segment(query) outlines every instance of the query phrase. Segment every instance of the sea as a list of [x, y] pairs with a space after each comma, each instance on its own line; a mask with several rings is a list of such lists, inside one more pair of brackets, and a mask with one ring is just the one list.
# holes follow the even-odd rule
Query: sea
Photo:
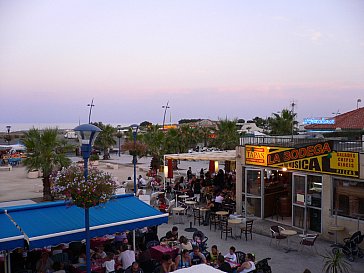
[[[34, 128], [39, 129], [52, 128], [56, 128], [64, 130], [71, 129], [72, 129], [79, 125], [79, 123], [74, 122], [76, 123], [0, 123], [0, 133], [6, 133], [7, 131], [7, 126], [11, 126], [10, 128], [10, 132], [27, 131], [30, 129]], [[113, 122], [109, 123], [108, 122], [104, 122], [104, 124], [109, 124], [115, 127], [116, 127], [121, 124], [121, 127], [127, 127], [134, 123], [117, 123]]]

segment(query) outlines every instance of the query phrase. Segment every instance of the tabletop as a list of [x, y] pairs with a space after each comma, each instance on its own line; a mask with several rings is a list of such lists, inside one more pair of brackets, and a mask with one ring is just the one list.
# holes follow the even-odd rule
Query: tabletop
[[227, 215], [230, 213], [226, 211], [218, 211], [217, 210], [216, 215], [225, 216], [223, 215]]
[[335, 226], [329, 226], [329, 230], [332, 231], [342, 231], [346, 228], [342, 226], [333, 225]]
[[186, 209], [182, 207], [181, 207], [176, 207], [171, 209], [174, 211], [182, 211]]
[[194, 205], [198, 203], [195, 201], [185, 201], [185, 204], [192, 205]]
[[184, 198], [188, 198], [190, 196], [188, 195], [180, 195], [177, 197], [183, 199]]
[[285, 229], [287, 230], [282, 230], [280, 233], [283, 235], [288, 236], [292, 236], [297, 234], [297, 231], [293, 230], [291, 230]]
[[242, 219], [240, 218], [237, 218], [233, 219], [228, 219], [228, 223], [233, 224], [241, 224], [242, 223]]

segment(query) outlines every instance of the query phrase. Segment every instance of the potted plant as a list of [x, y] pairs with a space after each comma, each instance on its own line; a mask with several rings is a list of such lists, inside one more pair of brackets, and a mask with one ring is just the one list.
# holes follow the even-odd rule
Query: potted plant
[[342, 252], [341, 251], [337, 251], [329, 252], [331, 251], [326, 251], [326, 255], [322, 255], [322, 256], [324, 260], [323, 272], [328, 273], [349, 273], [351, 268], [351, 267], [350, 263], [346, 260]]
[[99, 159], [99, 155], [96, 153], [92, 154], [91, 153], [89, 160], [90, 158], [90, 165], [93, 166], [97, 166], [99, 165], [99, 161], [98, 161]]
[[71, 165], [70, 167], [61, 169], [63, 170], [53, 173], [50, 178], [52, 183], [52, 191], [54, 195], [60, 197], [68, 202], [68, 204], [84, 208], [88, 208], [106, 203], [115, 193], [116, 189], [116, 182], [111, 174], [102, 171], [95, 168], [89, 169], [87, 182], [85, 181], [83, 168], [76, 165]]

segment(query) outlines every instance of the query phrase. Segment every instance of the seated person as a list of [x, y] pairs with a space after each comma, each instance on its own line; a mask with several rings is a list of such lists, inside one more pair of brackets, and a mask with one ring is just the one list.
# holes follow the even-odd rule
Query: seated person
[[105, 268], [105, 273], [111, 273], [115, 272], [115, 265], [114, 254], [112, 253], [108, 253], [107, 255], [107, 259], [102, 265], [103, 268]]
[[104, 252], [104, 248], [103, 246], [99, 246], [93, 256], [94, 259], [103, 259], [107, 258], [107, 255], [105, 251]]
[[163, 273], [167, 273], [172, 272], [176, 270], [176, 266], [171, 257], [169, 254], [163, 254], [162, 256], [161, 271], [159, 272]]
[[180, 244], [180, 251], [185, 250], [185, 249], [189, 251], [191, 251], [193, 248], [191, 243], [185, 236], [181, 236], [179, 240]]
[[217, 260], [218, 268], [216, 268], [224, 272], [231, 273], [232, 271], [232, 269], [229, 263], [225, 261], [225, 260], [224, 256], [220, 255], [219, 254]]
[[168, 208], [167, 202], [164, 196], [165, 195], [160, 195], [158, 198], [158, 209], [162, 212], [166, 213]]
[[215, 212], [215, 206], [214, 201], [213, 203], [211, 199], [209, 199], [206, 204], [205, 208], [209, 210], [206, 211], [205, 218], [205, 222], [202, 224], [206, 226], [210, 224], [209, 223], [211, 212]]
[[236, 250], [234, 246], [231, 246], [229, 250], [229, 253], [224, 256], [224, 258], [225, 258], [227, 262], [236, 263], [237, 263], [237, 258], [235, 253], [235, 249]]
[[53, 271], [54, 269], [53, 273], [66, 273], [66, 272], [63, 267], [63, 264], [60, 262], [56, 261], [55, 263], [54, 261], [53, 267]]
[[[129, 250], [128, 246], [127, 244], [123, 244], [121, 248], [121, 252], [117, 259], [118, 263], [121, 265], [121, 269], [125, 270], [130, 266], [131, 266], [134, 261], [135, 263], [135, 253], [133, 250]], [[118, 267], [120, 267], [119, 265]]]
[[178, 239], [178, 228], [177, 226], [173, 226], [171, 231], [168, 231], [166, 234], [166, 239], [169, 241], [177, 241]]
[[131, 266], [124, 272], [127, 273], [144, 273], [143, 269], [141, 268], [140, 267], [138, 263], [139, 262], [133, 262]]
[[246, 273], [254, 271], [256, 269], [255, 264], [254, 262], [255, 258], [251, 253], [248, 253], [245, 258], [245, 261], [241, 266], [237, 268], [237, 272], [240, 273], [238, 272]]
[[54, 269], [52, 269], [53, 265], [53, 260], [50, 258], [48, 253], [46, 252], [44, 252], [41, 254], [41, 258], [37, 261], [36, 266], [36, 272], [39, 273], [50, 272]]
[[175, 263], [177, 267], [177, 269], [186, 268], [191, 266], [191, 258], [187, 249], [184, 249], [181, 254], [176, 257], [175, 259]]
[[200, 251], [198, 246], [194, 246], [193, 248], [193, 252], [190, 253], [191, 260], [191, 264], [194, 265], [205, 263], [206, 265], [206, 258]]
[[220, 254], [218, 250], [216, 245], [213, 245], [211, 248], [211, 252], [209, 252], [206, 258], [208, 263], [214, 265], [218, 264], [217, 263], [217, 259]]

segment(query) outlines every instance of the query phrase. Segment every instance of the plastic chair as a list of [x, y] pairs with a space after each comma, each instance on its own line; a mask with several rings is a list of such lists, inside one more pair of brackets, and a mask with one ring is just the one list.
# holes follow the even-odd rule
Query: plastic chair
[[246, 227], [241, 227], [240, 230], [241, 228], [240, 238], [242, 238], [242, 235], [244, 232], [245, 236], [245, 238], [247, 242], [248, 234], [250, 234], [251, 235], [251, 239], [252, 241], [252, 233], [253, 221], [255, 220], [247, 220], [245, 226]]
[[270, 244], [271, 246], [272, 239], [276, 239], [276, 242], [279, 246], [280, 241], [283, 239], [287, 239], [287, 236], [283, 235], [280, 234], [281, 231], [286, 229], [282, 228], [284, 227], [278, 226], [271, 226], [270, 230], [271, 232], [271, 239]]
[[317, 248], [316, 250], [315, 242], [319, 235], [317, 234], [307, 234], [301, 239], [300, 244], [301, 246], [300, 251], [302, 251], [304, 247], [304, 246], [313, 247], [315, 248], [315, 252], [317, 253]]
[[235, 253], [237, 258], [237, 263], [241, 264], [240, 265], [245, 262], [245, 258], [246, 254], [244, 252], [240, 251], [236, 251]]

